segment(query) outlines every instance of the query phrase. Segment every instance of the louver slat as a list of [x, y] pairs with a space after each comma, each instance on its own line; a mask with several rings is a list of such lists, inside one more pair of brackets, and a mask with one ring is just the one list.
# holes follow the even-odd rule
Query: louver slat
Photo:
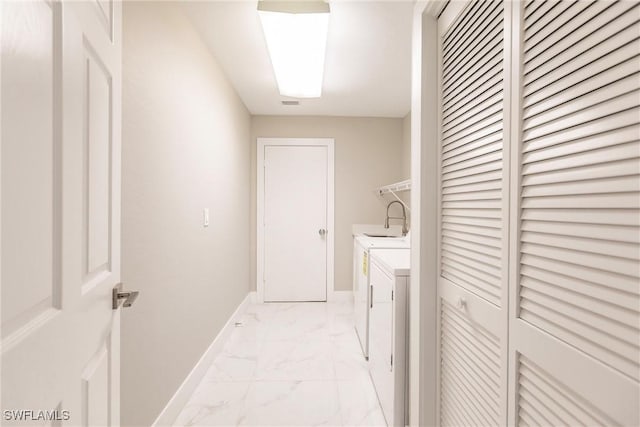
[[[638, 36], [631, 28], [616, 35], [616, 40], [598, 46], [597, 52], [600, 56], [579, 56], [565, 63], [542, 78], [536, 80], [528, 79], [524, 86], [526, 96], [524, 105], [528, 106], [543, 99], [556, 94], [591, 77], [597, 76], [601, 73], [611, 71], [617, 65], [638, 57]], [[525, 78], [530, 77], [525, 74]]]
[[[633, 39], [633, 33], [627, 31], [638, 18], [636, 9], [635, 16], [633, 10], [638, 7], [632, 3], [622, 2], [615, 4], [607, 3], [601, 1], [594, 4], [592, 8], [586, 9], [590, 4], [586, 2], [580, 2], [581, 6], [585, 8], [585, 12], [593, 13], [599, 10], [607, 9], [600, 17], [578, 25], [579, 19], [569, 22], [556, 21], [556, 25], [562, 25], [558, 29], [550, 33], [548, 38], [538, 44], [533, 40], [526, 41], [531, 47], [526, 53], [525, 71], [530, 79], [534, 80], [565, 63], [567, 56], [572, 59], [573, 55], [561, 55], [571, 47], [571, 52], [582, 50], [582, 46], [596, 47], [599, 49], [593, 53], [601, 52], [603, 47], [616, 42], [616, 34], [624, 32]], [[629, 39], [625, 37], [623, 44]], [[580, 15], [574, 15], [576, 19]], [[602, 46], [598, 45], [602, 40]]]
[[558, 13], [553, 11], [563, 7], [563, 3], [565, 3], [564, 7], [567, 7], [566, 2], [558, 0], [552, 0], [548, 1], [544, 0], [537, 0], [539, 1], [529, 2], [528, 4], [530, 11], [527, 11], [527, 17], [525, 21], [527, 27], [532, 25], [538, 23], [540, 27], [544, 27], [544, 22], [541, 24], [539, 24], [541, 20], [546, 16], [556, 14]]
[[[500, 88], [502, 84], [502, 73], [500, 69], [494, 69], [490, 67], [493, 73], [484, 74], [475, 80], [467, 81], [448, 96], [444, 98], [443, 104], [443, 108], [446, 113], [446, 117], [443, 121], [443, 124], [447, 124], [451, 121], [459, 117], [466, 109], [475, 106], [477, 102], [483, 100], [487, 97], [496, 94], [496, 89]], [[473, 99], [469, 98], [471, 93], [477, 96]]]
[[[500, 8], [498, 2], [494, 2], [492, 6], [488, 8], [479, 8], [480, 13], [475, 21], [471, 22], [468, 31], [462, 34], [463, 38], [456, 38], [452, 39], [450, 44], [445, 47], [446, 52], [443, 58], [443, 76], [447, 77], [448, 71], [456, 68], [460, 68], [460, 64], [467, 62], [472, 52], [478, 50], [489, 40], [493, 37], [493, 31], [500, 23]], [[455, 46], [455, 49], [448, 49], [449, 45]]]
[[571, 4], [564, 2], [569, 7], [562, 9], [558, 8], [557, 13], [549, 14], [542, 19], [541, 22], [535, 25], [536, 32], [529, 30], [524, 33], [527, 43], [528, 48], [527, 53], [530, 56], [534, 56], [540, 51], [552, 44], [554, 44], [568, 34], [574, 34], [570, 31], [566, 32], [566, 27], [570, 27], [575, 31], [575, 24], [580, 21], [579, 17], [595, 8], [605, 8], [608, 6], [602, 2], [584, 1], [579, 1]]

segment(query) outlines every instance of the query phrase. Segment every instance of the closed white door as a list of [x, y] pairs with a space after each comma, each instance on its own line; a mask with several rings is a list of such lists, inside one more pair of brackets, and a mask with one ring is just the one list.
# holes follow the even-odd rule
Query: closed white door
[[439, 420], [442, 425], [572, 425], [637, 425], [640, 421], [640, 194], [640, 15], [638, 2], [583, 2], [530, 0], [525, 2], [449, 2], [439, 19], [441, 113], [439, 284]]
[[450, 2], [438, 20], [440, 56], [441, 120], [440, 168], [438, 308], [439, 395], [439, 421], [442, 425], [473, 426], [505, 425], [507, 420], [507, 379], [508, 173], [503, 157], [508, 150], [507, 130], [508, 92], [505, 88], [507, 59], [506, 55], [505, 26], [508, 22], [509, 2]]
[[307, 139], [307, 145], [265, 145], [263, 166], [264, 178], [264, 208], [263, 212], [264, 258], [263, 284], [264, 288], [264, 301], [274, 302], [281, 301], [327, 301], [328, 265], [328, 237], [333, 231], [328, 227], [329, 179], [329, 167], [330, 151], [328, 145], [315, 145]]
[[4, 2], [0, 4], [2, 15], [2, 149], [1, 154], [2, 216], [2, 414], [4, 425], [119, 425], [119, 310], [112, 310], [112, 289], [120, 278], [120, 103], [121, 69], [121, 3], [109, 1], [83, 2], [54, 2], [37, 0], [28, 2]]
[[514, 106], [517, 126], [512, 139], [514, 180], [511, 215], [512, 238], [509, 340], [510, 378], [510, 420], [513, 425], [640, 425], [640, 52], [640, 3], [620, 1], [570, 2], [525, 1], [517, 4], [514, 14], [514, 35], [521, 40], [513, 57], [521, 67]]

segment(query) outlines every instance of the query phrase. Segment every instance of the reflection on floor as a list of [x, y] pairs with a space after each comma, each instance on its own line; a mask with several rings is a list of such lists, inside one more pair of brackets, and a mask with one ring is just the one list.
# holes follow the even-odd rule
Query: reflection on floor
[[176, 426], [231, 426], [242, 425], [267, 426], [386, 426], [353, 326], [351, 303], [297, 303], [251, 305], [242, 320], [243, 325], [235, 328], [223, 352], [214, 362], [176, 421]]

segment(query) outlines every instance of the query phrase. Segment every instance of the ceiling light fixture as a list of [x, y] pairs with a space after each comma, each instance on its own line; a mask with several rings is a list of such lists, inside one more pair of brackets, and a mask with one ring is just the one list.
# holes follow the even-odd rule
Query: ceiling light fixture
[[284, 96], [299, 98], [316, 98], [321, 96], [330, 7], [327, 2], [310, 0], [302, 1], [285, 1], [263, 0], [258, 2], [258, 10], [275, 74], [280, 94]]

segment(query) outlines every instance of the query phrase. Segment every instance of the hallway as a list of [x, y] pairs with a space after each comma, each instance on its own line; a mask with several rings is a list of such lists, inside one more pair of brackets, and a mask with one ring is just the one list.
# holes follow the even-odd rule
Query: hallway
[[215, 360], [176, 421], [175, 426], [244, 425], [270, 425], [381, 426], [385, 423], [353, 326], [351, 302], [329, 303], [291, 303], [250, 305], [226, 344], [224, 350]]
[[0, 409], [2, 426], [53, 425], [62, 427], [285, 426], [491, 427], [496, 426], [640, 426], [640, 1], [521, 0], [225, 0], [171, 1], [0, 0]]

